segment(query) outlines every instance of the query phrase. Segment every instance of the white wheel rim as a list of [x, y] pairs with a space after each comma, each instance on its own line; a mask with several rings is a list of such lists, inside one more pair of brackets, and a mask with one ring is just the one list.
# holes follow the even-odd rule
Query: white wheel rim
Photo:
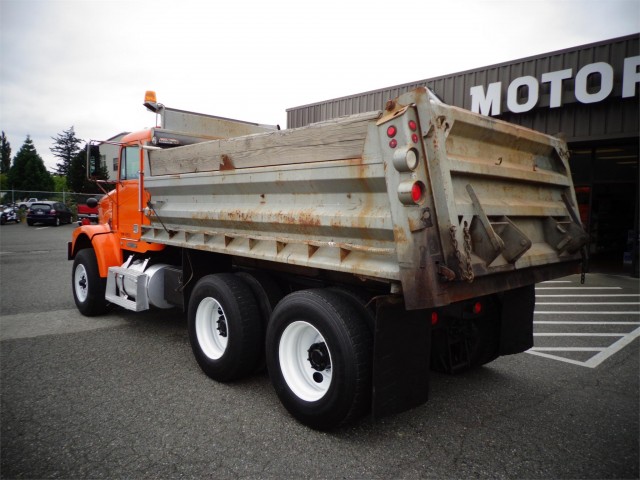
[[74, 286], [76, 295], [78, 299], [81, 303], [85, 302], [88, 296], [88, 290], [89, 286], [87, 273], [85, 267], [81, 264], [77, 264], [74, 274]]
[[[324, 338], [314, 326], [304, 321], [295, 321], [285, 328], [279, 343], [279, 358], [281, 371], [287, 384], [296, 396], [303, 400], [311, 402], [321, 399], [330, 388], [332, 377], [331, 354]], [[309, 358], [311, 346], [324, 344], [328, 355], [328, 366], [323, 369], [314, 368]]]
[[206, 356], [215, 360], [221, 358], [226, 349], [228, 341], [228, 326], [226, 317], [221, 305], [217, 300], [211, 297], [205, 297], [199, 304], [196, 313], [195, 321], [196, 329], [196, 333], [199, 345]]

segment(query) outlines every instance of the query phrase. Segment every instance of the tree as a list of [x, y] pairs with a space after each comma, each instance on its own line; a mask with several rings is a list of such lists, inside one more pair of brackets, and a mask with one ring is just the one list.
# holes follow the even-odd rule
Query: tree
[[[78, 193], [83, 193], [87, 192], [94, 193], [96, 190], [96, 184], [92, 181], [87, 179], [86, 166], [87, 161], [86, 147], [76, 154], [72, 160], [69, 171], [68, 180], [68, 184], [72, 191]], [[108, 172], [107, 167], [100, 162], [100, 151], [98, 146], [92, 145], [90, 151], [91, 165], [99, 164], [98, 171], [93, 171], [91, 175], [92, 179], [100, 179], [104, 180], [108, 179]]]
[[69, 177], [69, 174], [73, 158], [77, 155], [80, 150], [79, 145], [83, 142], [75, 136], [74, 128], [72, 125], [69, 129], [64, 131], [56, 137], [51, 137], [54, 141], [54, 146], [50, 148], [50, 149], [54, 156], [61, 160], [56, 166], [56, 173], [67, 177], [67, 184], [71, 187], [71, 181]]
[[2, 132], [0, 141], [1, 143], [1, 152], [0, 173], [7, 174], [11, 166], [11, 148], [10, 144], [7, 139], [3, 130]]
[[19, 152], [18, 152], [8, 173], [8, 181], [10, 188], [26, 192], [35, 191], [44, 191], [48, 192], [53, 191], [54, 185], [53, 179], [47, 170], [42, 159], [37, 152], [33, 142], [28, 134], [26, 139]]

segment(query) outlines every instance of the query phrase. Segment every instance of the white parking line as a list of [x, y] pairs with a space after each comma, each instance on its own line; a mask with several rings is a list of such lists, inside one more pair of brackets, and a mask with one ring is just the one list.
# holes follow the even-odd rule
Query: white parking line
[[[536, 305], [640, 305], [640, 302], [536, 302]], [[635, 313], [634, 311], [629, 313]]]
[[535, 289], [538, 290], [619, 290], [623, 287], [586, 287], [582, 286], [578, 287], [540, 287], [536, 286]]
[[[600, 352], [606, 350], [606, 347], [535, 347], [533, 350], [536, 352], [547, 351], [570, 352]], [[530, 351], [527, 353], [535, 353]]]
[[570, 325], [568, 324], [575, 325], [640, 325], [640, 322], [603, 322], [581, 321], [534, 321], [534, 324], [541, 324]]
[[625, 333], [611, 333], [607, 332], [599, 333], [553, 333], [541, 332], [539, 333], [534, 333], [534, 336], [560, 337], [622, 337], [628, 335]]
[[605, 312], [599, 311], [536, 311], [533, 313], [537, 315], [540, 314], [545, 314], [580, 315], [590, 314], [597, 315], [628, 315], [635, 314], [640, 312], [618, 311]]
[[[605, 348], [599, 347], [534, 347], [526, 352], [530, 354], [572, 364], [594, 369], [607, 359], [625, 347], [640, 336], [640, 327], [633, 331], [623, 336], [617, 341]], [[587, 361], [580, 361], [547, 353], [546, 352], [557, 352], [599, 352]]]
[[[638, 309], [640, 295], [635, 288], [629, 289], [618, 286], [579, 286], [573, 281], [559, 281], [554, 285], [536, 285], [536, 308], [534, 315], [536, 346], [527, 351], [529, 354], [583, 367], [596, 368], [606, 360], [640, 337], [640, 313]], [[571, 338], [578, 339], [593, 338], [592, 342], [605, 343], [613, 342], [608, 346], [570, 346], [572, 342]], [[563, 332], [542, 331], [547, 325], [556, 326], [556, 330], [566, 330]], [[549, 346], [549, 339], [558, 338], [556, 345], [563, 343], [568, 346]], [[559, 319], [550, 321], [542, 320], [546, 315], [557, 315]], [[614, 316], [621, 315], [628, 317], [621, 321], [616, 321]], [[562, 311], [563, 307], [574, 307], [568, 311]], [[622, 333], [625, 329], [634, 329], [630, 332]], [[577, 357], [578, 353], [583, 353], [583, 357]], [[611, 333], [605, 330], [618, 330]], [[559, 282], [573, 284], [564, 285]]]
[[640, 294], [598, 294], [593, 293], [589, 294], [551, 294], [535, 295], [536, 298], [559, 298], [588, 297], [604, 297], [608, 298], [613, 297], [640, 297]]

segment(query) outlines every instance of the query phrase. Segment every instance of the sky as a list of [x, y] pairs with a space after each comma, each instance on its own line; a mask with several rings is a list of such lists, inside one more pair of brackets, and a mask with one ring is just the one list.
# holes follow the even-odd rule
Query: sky
[[330, 99], [500, 63], [640, 32], [640, 0], [329, 0], [307, 1], [275, 0], [228, 1], [204, 0], [0, 0], [0, 129], [5, 132], [15, 156], [29, 134], [50, 172], [59, 161], [52, 154], [53, 138], [72, 127], [82, 141], [107, 139], [121, 132], [141, 130], [155, 125], [155, 116], [142, 106], [145, 90], [156, 90], [158, 101], [169, 107], [266, 124], [286, 125], [286, 109]]

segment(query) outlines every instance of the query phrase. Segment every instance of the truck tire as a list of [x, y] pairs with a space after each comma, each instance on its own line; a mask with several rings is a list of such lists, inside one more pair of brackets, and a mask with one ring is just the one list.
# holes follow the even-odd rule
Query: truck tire
[[346, 298], [360, 311], [361, 318], [365, 319], [366, 323], [370, 330], [372, 335], [374, 334], [376, 313], [375, 308], [375, 301], [372, 302], [372, 295], [365, 291], [355, 287], [339, 286], [337, 287], [331, 287], [330, 290], [334, 291]]
[[94, 316], [102, 314], [107, 311], [108, 303], [105, 298], [106, 284], [106, 278], [100, 277], [95, 252], [92, 248], [81, 249], [76, 255], [73, 263], [72, 278], [72, 290], [76, 306], [81, 313], [86, 316]]
[[216, 381], [225, 382], [241, 378], [255, 371], [263, 350], [264, 331], [255, 298], [249, 286], [235, 274], [225, 274], [206, 275], [196, 283], [189, 302], [188, 311], [188, 329], [191, 346], [197, 362], [205, 374]]
[[365, 321], [350, 300], [335, 292], [328, 290], [307, 290], [295, 292], [285, 297], [277, 306], [268, 325], [266, 340], [266, 359], [271, 381], [279, 398], [286, 409], [300, 422], [314, 429], [327, 430], [346, 424], [364, 415], [370, 407], [372, 359], [372, 337]]
[[266, 332], [266, 327], [273, 310], [278, 303], [284, 296], [281, 289], [275, 281], [268, 274], [264, 274], [260, 272], [237, 272], [236, 275], [242, 279], [251, 289], [257, 301], [263, 323], [264, 329]]
[[[283, 296], [282, 290], [270, 275], [259, 272], [254, 272], [250, 273], [241, 271], [235, 274], [246, 282], [251, 289], [256, 299], [260, 314], [263, 334], [266, 332], [268, 322], [274, 309]], [[262, 372], [266, 370], [266, 362], [264, 352], [264, 336], [261, 340], [260, 358], [256, 367], [256, 372]]]

